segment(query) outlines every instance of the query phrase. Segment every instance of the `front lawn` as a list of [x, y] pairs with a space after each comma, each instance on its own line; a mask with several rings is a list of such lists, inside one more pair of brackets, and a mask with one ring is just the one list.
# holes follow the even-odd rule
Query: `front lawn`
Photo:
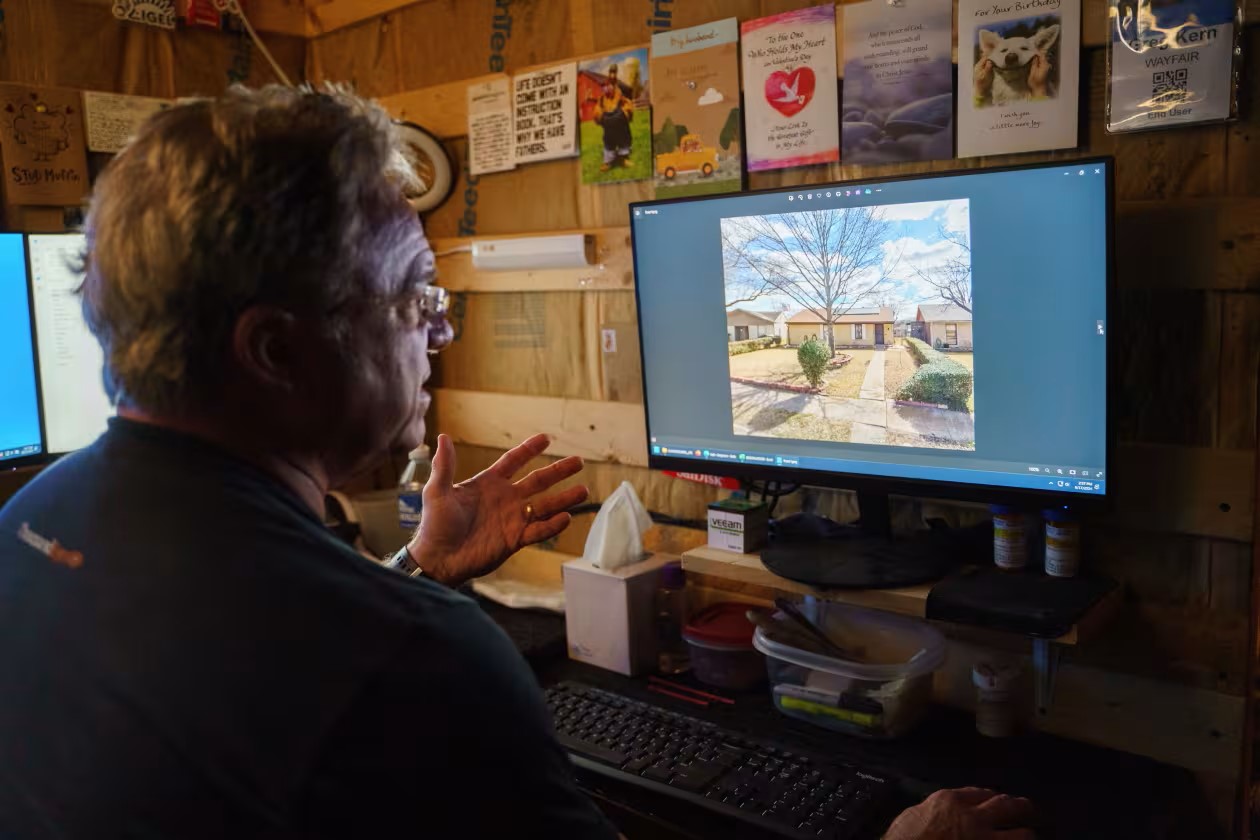
[[[809, 384], [802, 371], [794, 348], [770, 348], [729, 357], [731, 376], [772, 383], [805, 386]], [[857, 398], [868, 367], [875, 355], [874, 349], [840, 349], [836, 352], [852, 356], [852, 360], [838, 368], [828, 368], [821, 393], [828, 396]]]

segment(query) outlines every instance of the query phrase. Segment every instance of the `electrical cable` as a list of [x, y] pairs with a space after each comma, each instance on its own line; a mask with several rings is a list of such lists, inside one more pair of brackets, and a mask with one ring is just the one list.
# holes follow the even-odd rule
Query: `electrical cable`
[[221, 12], [231, 13], [238, 17], [255, 46], [262, 54], [282, 84], [288, 87], [293, 87], [292, 82], [281, 68], [255, 30], [242, 9], [239, 0], [214, 0], [216, 8]]

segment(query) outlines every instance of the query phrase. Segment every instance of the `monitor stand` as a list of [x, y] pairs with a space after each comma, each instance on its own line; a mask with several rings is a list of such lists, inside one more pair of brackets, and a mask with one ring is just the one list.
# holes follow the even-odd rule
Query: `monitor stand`
[[893, 539], [888, 495], [859, 492], [858, 497], [860, 517], [856, 525], [847, 526], [813, 513], [796, 514], [776, 520], [773, 539], [761, 556], [764, 565], [770, 572], [791, 580], [821, 587], [865, 589], [910, 586], [940, 579], [975, 550], [976, 536], [964, 530], [932, 529], [916, 532], [901, 538]]

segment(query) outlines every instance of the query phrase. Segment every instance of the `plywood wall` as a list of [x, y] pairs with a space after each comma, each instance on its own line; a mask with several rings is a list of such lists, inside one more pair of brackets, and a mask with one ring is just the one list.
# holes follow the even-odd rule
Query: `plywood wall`
[[[753, 175], [751, 189], [1103, 153], [1117, 156], [1119, 298], [1116, 339], [1122, 380], [1115, 408], [1128, 474], [1112, 477], [1140, 488], [1111, 520], [1092, 524], [1091, 561], [1126, 584], [1127, 605], [1107, 639], [1068, 654], [1078, 664], [1203, 690], [1223, 703], [1236, 726], [1189, 736], [1219, 741], [1223, 731], [1235, 732], [1232, 754], [1241, 755], [1241, 720], [1247, 688], [1249, 595], [1251, 576], [1257, 377], [1260, 359], [1260, 127], [1254, 67], [1244, 83], [1243, 119], [1234, 124], [1111, 137], [1103, 131], [1105, 3], [1085, 0], [1082, 147], [1068, 152], [881, 167], [836, 165]], [[427, 0], [311, 41], [307, 72], [312, 79], [347, 80], [444, 136], [462, 171], [466, 153], [460, 99], [467, 79], [649, 41], [657, 20], [679, 28], [733, 15], [745, 19], [807, 5], [799, 0], [521, 0], [475, 3]], [[467, 266], [446, 262], [450, 282], [466, 285], [455, 314], [460, 337], [438, 367], [442, 387], [535, 398], [640, 402], [637, 388], [608, 385], [638, 378], [637, 353], [616, 360], [601, 352], [595, 331], [615, 322], [623, 332], [633, 330], [632, 293], [616, 289], [531, 291], [524, 285], [494, 294], [470, 281]], [[454, 196], [425, 219], [430, 235], [453, 247], [465, 237], [570, 230], [621, 230], [628, 224], [627, 202], [652, 197], [650, 183], [583, 187], [575, 161], [556, 161], [474, 179], [462, 172]], [[592, 468], [597, 499], [622, 478], [632, 481], [660, 513], [693, 517], [716, 491], [691, 486], [621, 462]], [[1225, 824], [1232, 822], [1238, 767], [1233, 764], [1208, 781]], [[460, 447], [468, 468], [484, 466], [498, 450]], [[1260, 28], [1246, 33], [1247, 55], [1260, 55]], [[840, 516], [853, 511], [842, 493], [829, 502]], [[1176, 721], [1145, 720], [1153, 738]], [[616, 273], [592, 282], [617, 284]]]
[[[3, 0], [0, 7], [0, 81], [171, 98], [217, 94], [234, 82], [256, 85], [277, 81], [270, 68], [244, 33], [199, 29], [164, 30], [115, 20], [111, 12], [111, 0]], [[7, 206], [4, 215], [7, 230], [56, 231], [76, 217], [60, 208]], [[304, 38], [266, 34], [262, 38], [290, 78], [301, 79], [307, 47]], [[94, 173], [109, 159], [106, 155], [90, 155], [90, 168]]]

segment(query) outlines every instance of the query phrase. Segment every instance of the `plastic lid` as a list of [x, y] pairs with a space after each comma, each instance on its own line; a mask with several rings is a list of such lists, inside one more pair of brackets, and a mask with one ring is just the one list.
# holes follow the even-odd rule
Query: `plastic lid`
[[990, 507], [990, 513], [998, 515], [1013, 515], [1022, 513], [1022, 509], [1012, 505], [991, 504]]
[[747, 604], [731, 602], [724, 602], [712, 605], [693, 616], [684, 628], [683, 635], [687, 640], [713, 644], [751, 648], [755, 626], [746, 618], [746, 613], [751, 607]]
[[412, 462], [426, 463], [431, 460], [431, 456], [430, 449], [427, 444], [421, 444], [411, 451], [408, 457]]
[[973, 667], [972, 676], [973, 683], [977, 688], [1000, 691], [1009, 690], [1020, 676], [1021, 670], [1017, 665], [994, 664], [987, 662], [980, 662]]
[[676, 589], [682, 589], [685, 585], [685, 576], [682, 568], [681, 561], [671, 561], [663, 566], [660, 571], [660, 586]]

